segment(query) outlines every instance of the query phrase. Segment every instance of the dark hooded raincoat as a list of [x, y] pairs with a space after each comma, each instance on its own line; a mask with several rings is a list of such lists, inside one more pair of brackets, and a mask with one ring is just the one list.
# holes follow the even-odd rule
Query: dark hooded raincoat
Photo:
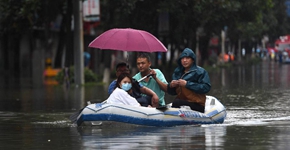
[[[169, 83], [168, 86], [168, 94], [173, 95], [177, 95], [176, 99], [185, 100], [189, 102], [192, 102], [197, 103], [202, 106], [205, 106], [206, 95], [205, 94], [210, 91], [211, 87], [210, 80], [209, 76], [206, 70], [196, 65], [196, 56], [194, 52], [190, 49], [189, 48], [185, 48], [183, 52], [181, 54], [177, 62], [178, 63], [178, 67], [174, 70], [174, 72], [172, 76], [172, 80], [185, 79], [187, 82], [185, 87], [178, 86], [180, 87], [171, 88]], [[181, 63], [181, 59], [185, 56], [190, 57], [194, 60], [193, 64], [188, 72], [185, 72], [185, 68], [183, 67]]]

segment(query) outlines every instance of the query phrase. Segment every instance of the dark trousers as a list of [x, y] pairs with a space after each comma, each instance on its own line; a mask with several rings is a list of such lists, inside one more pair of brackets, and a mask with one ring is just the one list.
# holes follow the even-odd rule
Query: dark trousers
[[143, 106], [148, 107], [148, 105], [151, 105], [151, 98], [153, 97], [149, 96], [141, 96], [135, 99], [141, 104], [139, 105]]
[[189, 102], [185, 100], [175, 99], [172, 103], [172, 107], [176, 108], [180, 108], [180, 106], [188, 106], [193, 110], [198, 111], [204, 113], [204, 109], [205, 107], [197, 103], [191, 102]]

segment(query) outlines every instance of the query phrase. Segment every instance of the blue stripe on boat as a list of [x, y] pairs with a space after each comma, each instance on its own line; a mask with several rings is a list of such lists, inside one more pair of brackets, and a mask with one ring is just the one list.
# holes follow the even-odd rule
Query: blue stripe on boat
[[[113, 121], [127, 123], [135, 124], [139, 125], [156, 126], [172, 126], [183, 125], [202, 124], [210, 124], [213, 122], [204, 121], [200, 121], [194, 120], [196, 121], [191, 120], [187, 120], [186, 118], [182, 120], [159, 120], [139, 118], [130, 116], [119, 115], [113, 114], [86, 114], [88, 115], [83, 115], [79, 118], [77, 122], [78, 126], [80, 126], [83, 122], [88, 121]], [[217, 123], [220, 120], [216, 120]]]

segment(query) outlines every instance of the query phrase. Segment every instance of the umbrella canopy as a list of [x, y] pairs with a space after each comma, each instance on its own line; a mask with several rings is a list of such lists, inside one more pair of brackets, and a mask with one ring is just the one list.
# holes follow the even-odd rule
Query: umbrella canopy
[[120, 28], [114, 28], [116, 29], [111, 29], [103, 33], [92, 41], [89, 45], [89, 47], [102, 49], [115, 50], [127, 51], [144, 52], [167, 52], [167, 50], [165, 46], [154, 36], [146, 31], [133, 29], [129, 28], [124, 29]]

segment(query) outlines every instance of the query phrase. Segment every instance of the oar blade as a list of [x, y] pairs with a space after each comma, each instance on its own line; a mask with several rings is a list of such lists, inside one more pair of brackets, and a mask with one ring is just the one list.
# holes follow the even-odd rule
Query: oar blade
[[72, 123], [76, 123], [77, 119], [77, 118], [83, 110], [85, 108], [82, 108], [82, 109], [75, 113], [70, 116], [69, 119], [70, 119]]

